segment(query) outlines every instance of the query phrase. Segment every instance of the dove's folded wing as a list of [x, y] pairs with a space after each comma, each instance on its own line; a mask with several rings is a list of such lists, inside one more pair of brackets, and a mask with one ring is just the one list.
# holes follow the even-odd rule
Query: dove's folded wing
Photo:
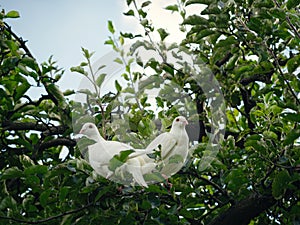
[[170, 133], [163, 133], [158, 136], [147, 146], [146, 151], [146, 152], [151, 153], [153, 153], [159, 149], [159, 145], [162, 153], [161, 158], [162, 156], [162, 159], [166, 158], [172, 151], [176, 145], [177, 142], [175, 137]]

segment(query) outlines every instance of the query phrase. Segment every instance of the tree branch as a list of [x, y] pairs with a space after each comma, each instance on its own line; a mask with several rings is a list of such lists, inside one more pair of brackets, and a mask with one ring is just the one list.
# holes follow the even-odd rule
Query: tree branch
[[274, 70], [271, 71], [265, 74], [255, 74], [249, 77], [245, 77], [240, 80], [240, 84], [244, 85], [245, 86], [253, 82], [258, 81], [263, 82], [267, 84], [270, 83], [270, 79], [274, 72]]
[[[292, 23], [288, 15], [287, 15], [285, 19], [286, 19], [287, 22], [290, 27], [294, 32], [296, 36], [300, 39], [300, 35], [296, 28]], [[281, 7], [277, 0], [273, 0], [274, 4], [279, 8], [281, 8]]]
[[88, 208], [89, 207], [93, 205], [93, 203], [90, 203], [86, 205], [80, 208], [79, 208], [72, 210], [67, 211], [57, 215], [46, 218], [40, 220], [32, 221], [19, 219], [11, 217], [0, 216], [0, 219], [8, 220], [20, 223], [27, 224], [37, 224], [46, 223], [50, 221], [54, 220], [67, 215], [76, 213]]
[[49, 140], [51, 141], [44, 142], [39, 146], [39, 150], [42, 150], [47, 149], [51, 147], [54, 147], [62, 145], [64, 146], [73, 147], [76, 145], [76, 141], [68, 138], [56, 138], [58, 139]]
[[[16, 39], [16, 41], [20, 43], [20, 47], [24, 50], [27, 55], [33, 59], [35, 59], [28, 48], [27, 47], [25, 43], [27, 42], [21, 39], [23, 38], [18, 37], [12, 30], [10, 26], [6, 23], [4, 22], [5, 29]], [[40, 71], [41, 70], [37, 71], [40, 72]]]
[[12, 130], [18, 131], [23, 130], [23, 131], [28, 130], [32, 130], [44, 132], [44, 135], [55, 135], [64, 133], [68, 128], [68, 127], [64, 125], [54, 126], [48, 126], [44, 124], [42, 124], [31, 122], [19, 122], [3, 121], [2, 125], [2, 129], [5, 131]]
[[223, 213], [211, 221], [208, 225], [247, 225], [249, 224], [251, 219], [256, 217], [263, 212], [272, 206], [276, 203], [276, 200], [271, 196], [260, 196], [254, 195], [247, 198], [238, 202]]

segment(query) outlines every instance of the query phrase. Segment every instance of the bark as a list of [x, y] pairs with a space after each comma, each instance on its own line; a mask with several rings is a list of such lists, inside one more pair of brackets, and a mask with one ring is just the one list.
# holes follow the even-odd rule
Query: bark
[[266, 210], [273, 206], [276, 202], [276, 200], [271, 196], [260, 196], [254, 195], [256, 196], [250, 196], [249, 198], [242, 200], [238, 202], [223, 213], [211, 221], [208, 225], [248, 225], [252, 219], [258, 216]]

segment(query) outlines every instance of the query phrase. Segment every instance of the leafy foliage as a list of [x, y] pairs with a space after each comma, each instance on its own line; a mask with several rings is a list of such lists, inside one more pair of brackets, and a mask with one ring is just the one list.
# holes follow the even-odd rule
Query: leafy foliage
[[[71, 70], [80, 74], [91, 82], [92, 88], [79, 90], [89, 101], [84, 104], [66, 99], [73, 91], [61, 92], [57, 83], [63, 74], [51, 57], [48, 62], [38, 64], [22, 39], [15, 34], [4, 19], [19, 17], [18, 11], [0, 12], [0, 69], [0, 120], [1, 124], [0, 185], [0, 222], [13, 224], [112, 224], [298, 224], [300, 220], [300, 194], [299, 99], [300, 93], [299, 58], [299, 3], [293, 0], [285, 1], [274, 0], [232, 1], [183, 0], [174, 5], [166, 6], [166, 12], [179, 13], [183, 22], [178, 26], [186, 32], [186, 38], [179, 44], [200, 58], [218, 81], [224, 96], [227, 121], [224, 141], [218, 154], [212, 156], [212, 162], [203, 171], [200, 163], [208, 145], [211, 128], [210, 119], [213, 113], [209, 103], [209, 98], [190, 78], [188, 69], [183, 63], [180, 69], [166, 63], [166, 52], [171, 52], [174, 47], [165, 44], [169, 37], [166, 29], [153, 27], [147, 15], [147, 8], [151, 6], [151, 0], [140, 4], [134, 0], [127, 0], [128, 10], [125, 15], [137, 18], [145, 32], [141, 34], [118, 33], [111, 20], [107, 23], [111, 36], [106, 42], [118, 55], [114, 61], [125, 68], [122, 78], [125, 82], [115, 81], [115, 89], [107, 94], [102, 91], [107, 74], [103, 65], [93, 71], [92, 62], [94, 54], [82, 48], [85, 61]], [[105, 138], [127, 142], [131, 141], [138, 147], [147, 143], [142, 142], [157, 135], [158, 130], [155, 111], [150, 107], [147, 90], [161, 88], [159, 95], [154, 99], [162, 129], [168, 129], [173, 117], [186, 112], [187, 107], [193, 109], [193, 113], [187, 116], [191, 125], [190, 139], [199, 143], [193, 148], [192, 157], [181, 171], [170, 178], [171, 188], [165, 183], [150, 184], [146, 189], [138, 187], [124, 187], [95, 175], [87, 162], [83, 159], [85, 155], [70, 137], [72, 133], [72, 119], [76, 121], [74, 132], [79, 129], [80, 123], [92, 119], [100, 127], [100, 131]], [[155, 60], [142, 61], [135, 53], [142, 47], [159, 52], [163, 62]], [[179, 87], [192, 98], [183, 104], [176, 102], [175, 90]], [[187, 15], [187, 9], [200, 4], [206, 7], [199, 15]], [[123, 152], [110, 165], [115, 168], [126, 159], [131, 152]], [[64, 160], [58, 158], [63, 145], [69, 148], [69, 154]], [[152, 33], [159, 33], [161, 43], [154, 43], [151, 37]], [[201, 127], [200, 132], [193, 136], [192, 127], [195, 123]], [[42, 90], [38, 98], [33, 100], [31, 90]], [[129, 50], [125, 48], [128, 39], [135, 41]], [[83, 139], [78, 145], [83, 148], [90, 143]], [[124, 121], [129, 121], [130, 131], [124, 129]], [[167, 86], [159, 86], [167, 80]], [[138, 71], [134, 64], [143, 69]], [[146, 72], [151, 68], [151, 76]], [[127, 97], [121, 101], [122, 95]]]

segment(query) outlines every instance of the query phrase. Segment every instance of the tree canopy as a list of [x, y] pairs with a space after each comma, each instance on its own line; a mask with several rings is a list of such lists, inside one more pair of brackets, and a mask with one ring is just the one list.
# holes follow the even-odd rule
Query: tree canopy
[[[38, 64], [24, 40], [13, 31], [5, 19], [19, 17], [19, 12], [2, 10], [0, 14], [0, 120], [1, 124], [0, 133], [0, 223], [16, 224], [202, 224], [217, 225], [279, 224], [300, 224], [300, 218], [300, 114], [300, 56], [299, 52], [300, 34], [300, 18], [299, 0], [250, 0], [246, 1], [182, 0], [165, 8], [166, 13], [178, 13], [183, 20], [178, 22], [179, 28], [187, 36], [179, 43], [167, 45], [168, 29], [153, 26], [146, 11], [151, 7], [151, 1], [140, 2], [133, 0], [127, 0], [128, 10], [124, 14], [129, 17], [134, 17], [143, 29], [142, 33], [117, 32], [112, 21], [108, 21], [108, 29], [111, 35], [104, 44], [110, 45], [117, 56], [113, 61], [125, 68], [122, 79], [113, 81], [114, 90], [103, 94], [99, 91], [105, 84], [106, 73], [102, 73], [105, 65], [101, 65], [95, 71], [93, 53], [82, 47], [84, 61], [78, 66], [66, 68], [88, 80], [92, 88], [78, 90], [85, 98], [85, 102], [76, 101], [73, 90], [61, 91], [58, 84], [65, 71], [50, 57], [46, 63]], [[84, 138], [77, 143], [74, 136], [84, 121], [92, 119], [99, 126], [101, 134], [107, 139], [134, 143], [138, 146], [156, 135], [159, 129], [168, 130], [173, 118], [179, 114], [184, 114], [191, 123], [187, 128], [191, 142], [191, 155], [185, 166], [167, 182], [152, 183], [148, 188], [119, 184], [93, 174], [93, 170], [85, 159], [85, 147], [89, 144]], [[191, 74], [191, 69], [173, 49], [181, 49], [201, 61], [200, 67], [216, 80], [220, 92], [210, 96], [206, 88], [216, 88], [211, 86], [199, 86]], [[151, 58], [143, 62], [136, 53], [142, 48], [156, 51], [161, 57], [161, 61]], [[157, 112], [150, 105], [147, 90], [161, 89], [159, 95], [154, 98]], [[204, 10], [193, 15], [187, 14], [188, 9], [194, 5], [206, 6]], [[228, 121], [220, 121], [225, 126], [214, 130], [214, 118], [224, 118]], [[178, 62], [176, 66], [167, 62], [167, 53], [172, 53]], [[218, 150], [214, 151], [211, 136], [219, 136]], [[68, 149], [67, 156], [62, 160], [59, 155], [64, 147]], [[216, 110], [212, 103], [219, 100], [223, 102]], [[160, 41], [155, 43], [151, 37], [159, 33]], [[209, 159], [209, 164], [203, 168], [203, 159]], [[42, 93], [36, 99], [32, 96], [33, 92]], [[143, 88], [136, 90], [135, 83], [141, 84]], [[181, 98], [178, 102], [178, 94], [188, 98]], [[199, 128], [197, 133], [193, 126]]]

